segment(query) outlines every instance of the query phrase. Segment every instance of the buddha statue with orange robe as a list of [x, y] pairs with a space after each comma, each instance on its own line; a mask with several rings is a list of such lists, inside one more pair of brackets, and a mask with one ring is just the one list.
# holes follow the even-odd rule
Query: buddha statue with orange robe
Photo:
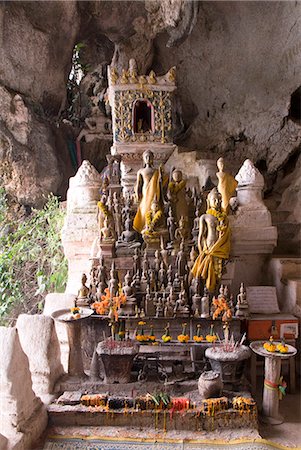
[[216, 286], [222, 275], [223, 263], [229, 258], [230, 248], [230, 230], [227, 216], [221, 207], [221, 196], [217, 189], [213, 188], [207, 197], [208, 207], [207, 212], [200, 217], [198, 244], [199, 254], [191, 270], [193, 277], [197, 278], [201, 277], [205, 282], [207, 288], [210, 292], [214, 291]]

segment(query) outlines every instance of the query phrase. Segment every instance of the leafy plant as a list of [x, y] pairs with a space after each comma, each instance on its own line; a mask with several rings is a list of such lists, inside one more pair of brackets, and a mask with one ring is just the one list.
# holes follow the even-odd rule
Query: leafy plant
[[88, 72], [90, 69], [90, 65], [85, 63], [82, 59], [82, 53], [86, 46], [86, 44], [80, 42], [74, 46], [72, 57], [72, 64], [67, 85], [67, 100], [68, 104], [66, 114], [67, 112], [67, 118], [72, 122], [74, 126], [79, 126], [81, 121], [81, 94], [79, 86], [82, 79]]
[[60, 232], [63, 224], [64, 212], [60, 207], [58, 198], [51, 194], [48, 198], [46, 204], [43, 209], [39, 210], [34, 209], [29, 217], [23, 218], [11, 218], [4, 189], [0, 189], [0, 308], [0, 324], [6, 324], [13, 317], [22, 312], [33, 313], [39, 312], [43, 306], [43, 298], [48, 291], [63, 292], [65, 287], [67, 276], [67, 262], [63, 254], [60, 236]]

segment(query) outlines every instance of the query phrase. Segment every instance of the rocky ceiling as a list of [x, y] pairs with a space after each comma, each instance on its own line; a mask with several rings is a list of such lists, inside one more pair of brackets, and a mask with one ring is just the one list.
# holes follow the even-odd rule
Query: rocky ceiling
[[[300, 164], [298, 160], [301, 138], [300, 104], [301, 68], [301, 2], [189, 2], [182, 0], [147, 0], [142, 1], [93, 1], [1, 2], [0, 11], [0, 156], [0, 174], [7, 191], [22, 204], [37, 205], [41, 203], [43, 195], [50, 191], [64, 195], [69, 177], [74, 171], [70, 159], [68, 146], [78, 131], [59, 122], [59, 114], [66, 102], [66, 85], [71, 67], [72, 54], [75, 44], [82, 42], [86, 44], [84, 58], [91, 68], [113, 62], [119, 67], [126, 66], [130, 57], [136, 58], [140, 72], [148, 72], [151, 68], [160, 75], [176, 65], [178, 89], [175, 104], [175, 142], [185, 150], [197, 150], [199, 157], [216, 158], [223, 153], [234, 171], [247, 157], [253, 159], [264, 173], [270, 191], [280, 194], [293, 186], [294, 192], [300, 192]], [[91, 152], [92, 163], [99, 164], [94, 153], [108, 151], [107, 144]], [[289, 175], [289, 184], [283, 181]]]

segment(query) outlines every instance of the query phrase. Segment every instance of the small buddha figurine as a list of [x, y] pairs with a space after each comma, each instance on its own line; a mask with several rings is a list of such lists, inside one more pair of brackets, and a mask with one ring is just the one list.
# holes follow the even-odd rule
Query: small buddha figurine
[[182, 216], [188, 217], [188, 206], [186, 196], [186, 182], [183, 178], [182, 170], [175, 169], [172, 173], [172, 179], [168, 185], [167, 197], [171, 203], [173, 210], [175, 214], [176, 223], [178, 224]]
[[194, 314], [194, 317], [200, 317], [201, 311], [201, 304], [200, 287], [200, 283], [199, 279], [195, 279], [197, 280], [196, 283], [195, 292], [192, 298], [192, 310]]
[[155, 306], [150, 293], [150, 289], [149, 284], [146, 289], [145, 304], [145, 308], [147, 316], [154, 316], [156, 311], [155, 308]]
[[189, 236], [188, 221], [188, 219], [183, 216], [181, 216], [178, 227], [175, 232], [175, 238], [178, 243], [182, 242], [187, 240]]
[[114, 261], [113, 261], [111, 266], [110, 275], [110, 279], [108, 284], [109, 292], [114, 294], [113, 295], [113, 296], [118, 295], [118, 274], [116, 270]]
[[113, 230], [108, 216], [105, 216], [104, 219], [104, 224], [103, 228], [100, 229], [100, 241], [107, 242], [113, 242], [115, 237], [114, 232]]
[[173, 287], [176, 292], [179, 292], [181, 287], [180, 279], [179, 278], [178, 273], [176, 273], [173, 281]]
[[249, 306], [247, 301], [246, 294], [244, 286], [244, 283], [241, 283], [240, 287], [240, 291], [237, 297], [236, 312], [235, 317], [245, 318], [249, 316]]
[[89, 294], [89, 289], [86, 285], [87, 279], [87, 277], [85, 273], [82, 274], [81, 282], [82, 284], [78, 292], [78, 299], [83, 299], [88, 298]]
[[150, 270], [149, 275], [149, 281], [150, 289], [152, 292], [156, 291], [157, 285], [156, 278], [155, 274], [153, 270]]
[[129, 272], [128, 270], [124, 278], [124, 285], [122, 289], [122, 290], [126, 297], [129, 298], [133, 296], [134, 294], [133, 286], [131, 285], [132, 283], [132, 278], [130, 274], [130, 270]]
[[135, 250], [133, 260], [133, 270], [135, 275], [137, 272], [140, 273], [141, 267], [141, 262], [140, 253], [138, 248], [135, 248]]
[[[115, 230], [117, 237], [121, 236], [122, 232], [122, 219], [121, 208], [119, 204], [115, 204], [114, 202], [113, 209], [113, 216], [114, 220]], [[114, 194], [116, 194], [115, 192]]]
[[218, 184], [217, 188], [222, 197], [221, 207], [224, 212], [228, 213], [229, 207], [229, 201], [235, 192], [238, 183], [232, 175], [228, 173], [224, 172], [224, 160], [221, 156], [217, 162], [218, 171], [216, 175], [218, 179]]
[[151, 205], [151, 209], [146, 213], [145, 218], [145, 226], [143, 230], [142, 231], [142, 235], [153, 236], [157, 235], [160, 228], [163, 224], [163, 211], [159, 208], [159, 204], [156, 199], [154, 199]]
[[97, 280], [97, 268], [95, 267], [93, 267], [90, 272], [90, 291], [92, 299], [96, 294]]
[[164, 262], [162, 260], [160, 267], [160, 269], [158, 273], [158, 280], [160, 288], [166, 285], [167, 278], [166, 277], [166, 271], [164, 266]]
[[171, 263], [168, 267], [167, 274], [168, 283], [171, 283], [172, 285], [173, 279], [173, 269]]
[[146, 274], [148, 273], [149, 267], [148, 259], [146, 250], [145, 250], [142, 261], [142, 271]]
[[113, 197], [112, 192], [110, 192], [108, 197], [107, 200], [107, 206], [110, 213], [112, 213], [113, 209]]
[[167, 224], [167, 226], [169, 234], [169, 241], [171, 245], [172, 245], [175, 239], [176, 224], [171, 206], [168, 211]]
[[177, 272], [180, 277], [184, 277], [184, 276], [186, 272], [187, 262], [186, 253], [184, 249], [184, 241], [182, 241], [180, 245], [180, 249], [177, 255], [176, 260], [176, 264]]
[[190, 272], [193, 266], [198, 254], [194, 246], [192, 246], [189, 256], [189, 260], [187, 264], [189, 272]]
[[132, 278], [129, 271], [128, 271], [125, 276], [124, 281], [124, 285], [122, 289], [122, 290], [126, 297], [126, 303], [124, 307], [124, 313], [128, 315], [130, 315], [134, 314], [136, 309], [137, 303], [135, 296], [135, 293], [132, 282]]
[[209, 298], [209, 292], [207, 288], [205, 286], [203, 296], [201, 300], [201, 318], [208, 318], [210, 317]]
[[223, 284], [222, 283], [219, 289], [219, 292], [218, 299], [222, 299], [225, 298], [224, 289], [225, 288]]
[[104, 226], [104, 221], [105, 217], [109, 215], [109, 211], [107, 205], [106, 206], [107, 200], [107, 198], [105, 194], [103, 194], [100, 201], [97, 203], [98, 209], [97, 213], [98, 225], [100, 231]]
[[158, 273], [160, 269], [161, 264], [160, 255], [159, 251], [157, 250], [156, 250], [154, 255], [155, 257], [154, 261], [154, 265], [153, 267], [156, 273]]
[[124, 224], [125, 228], [122, 232], [118, 239], [117, 244], [117, 248], [121, 247], [136, 248], [140, 247], [141, 244], [137, 241], [137, 232], [135, 232], [132, 228], [132, 220], [128, 214]]
[[169, 300], [173, 308], [174, 308], [177, 298], [177, 296], [172, 286], [169, 293]]
[[160, 240], [161, 250], [160, 252], [162, 260], [164, 264], [166, 270], [168, 267], [168, 251], [164, 246], [164, 240], [162, 235], [161, 238], [161, 242]]

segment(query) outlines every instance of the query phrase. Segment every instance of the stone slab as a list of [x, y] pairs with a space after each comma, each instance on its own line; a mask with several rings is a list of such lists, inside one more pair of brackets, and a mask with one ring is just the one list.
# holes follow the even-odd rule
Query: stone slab
[[73, 406], [49, 405], [48, 410], [50, 425], [71, 426], [77, 425], [86, 426], [113, 426], [150, 428], [154, 428], [164, 430], [183, 430], [196, 431], [203, 430], [210, 431], [225, 428], [231, 429], [247, 427], [253, 429], [257, 429], [257, 415], [245, 413], [241, 413], [232, 409], [216, 413], [213, 421], [211, 416], [199, 416], [196, 411], [192, 410], [185, 411], [185, 413], [175, 411], [172, 415], [167, 411], [145, 411], [127, 410], [127, 412], [121, 411], [103, 411], [96, 407], [88, 407], [80, 405]]

